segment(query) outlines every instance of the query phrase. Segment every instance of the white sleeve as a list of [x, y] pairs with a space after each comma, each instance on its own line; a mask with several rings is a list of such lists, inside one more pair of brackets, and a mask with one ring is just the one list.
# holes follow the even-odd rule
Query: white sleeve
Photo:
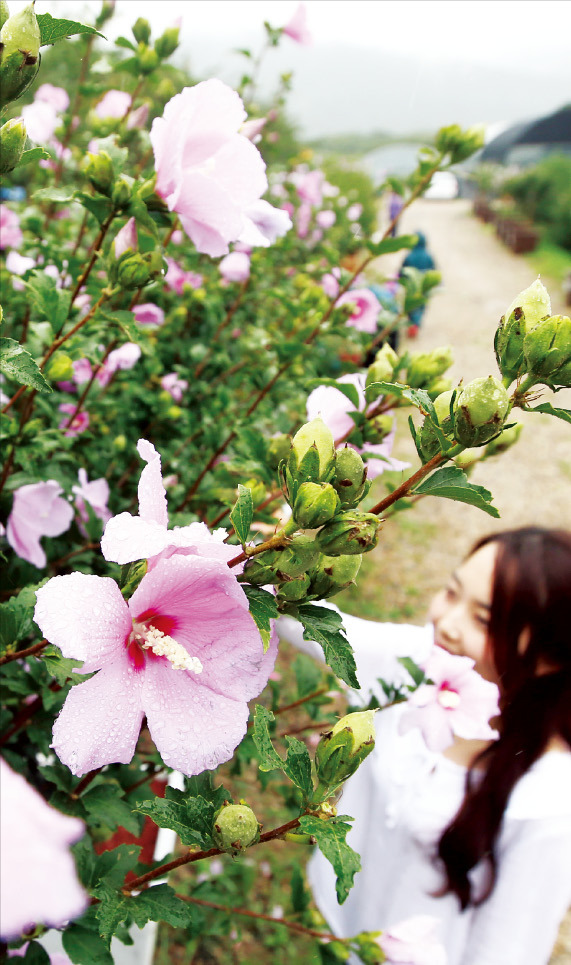
[[[362, 690], [353, 693], [366, 703], [373, 692], [382, 703], [387, 699], [378, 682], [379, 676], [396, 685], [410, 681], [408, 675], [397, 659], [402, 656], [408, 656], [419, 663], [428, 653], [433, 639], [431, 628], [369, 621], [343, 613], [331, 604], [320, 602], [320, 606], [326, 606], [338, 613], [342, 618], [349, 642], [354, 652], [357, 669], [357, 674]], [[323, 662], [323, 652], [318, 643], [303, 641], [303, 627], [296, 619], [281, 616], [277, 621], [276, 628], [280, 639], [285, 640], [304, 652]]]
[[567, 814], [559, 817], [509, 822], [509, 827], [505, 829], [505, 846], [499, 849], [497, 882], [489, 898], [473, 912], [465, 951], [459, 965], [547, 965], [557, 936], [559, 925], [571, 903], [571, 822]]

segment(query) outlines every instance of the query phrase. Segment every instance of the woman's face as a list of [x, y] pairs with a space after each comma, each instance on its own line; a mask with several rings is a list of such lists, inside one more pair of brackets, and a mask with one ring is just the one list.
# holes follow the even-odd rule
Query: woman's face
[[489, 615], [492, 596], [493, 573], [498, 546], [493, 541], [480, 548], [461, 564], [451, 576], [444, 589], [433, 598], [427, 618], [434, 624], [435, 643], [452, 654], [470, 657], [475, 661], [475, 669], [486, 679], [498, 683], [498, 677], [487, 647]]

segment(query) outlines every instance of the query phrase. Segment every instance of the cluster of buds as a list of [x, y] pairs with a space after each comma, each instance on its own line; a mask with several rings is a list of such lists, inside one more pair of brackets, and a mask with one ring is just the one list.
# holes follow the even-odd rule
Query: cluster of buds
[[376, 387], [376, 383], [389, 382], [393, 380], [399, 361], [397, 354], [386, 341], [381, 349], [377, 352], [374, 362], [369, 367], [366, 374], [365, 391], [365, 399], [368, 404], [375, 402], [383, 393], [382, 389]]
[[323, 735], [316, 749], [315, 761], [318, 784], [315, 799], [330, 797], [357, 769], [374, 748], [375, 740], [374, 718], [375, 710], [351, 713], [341, 718], [329, 732]]
[[529, 387], [535, 383], [543, 383], [553, 388], [571, 386], [571, 318], [560, 315], [552, 316], [550, 299], [547, 291], [538, 278], [534, 283], [516, 297], [501, 318], [495, 337], [495, 348], [498, 365], [506, 387], [515, 380], [526, 376], [526, 386]]
[[426, 353], [414, 353], [407, 369], [407, 384], [413, 388], [426, 388], [429, 392], [453, 363], [453, 354], [451, 347], [441, 347]]
[[485, 132], [483, 127], [477, 126], [462, 130], [459, 125], [454, 124], [442, 128], [436, 133], [435, 144], [438, 151], [449, 156], [449, 163], [455, 164], [467, 159], [477, 151], [484, 146]]
[[250, 807], [240, 804], [224, 804], [216, 813], [214, 817], [212, 835], [214, 842], [217, 847], [234, 855], [242, 852], [259, 840], [260, 826], [254, 813]]
[[139, 252], [136, 225], [132, 217], [119, 232], [111, 245], [109, 263], [109, 276], [112, 284], [117, 284], [126, 291], [141, 288], [163, 273], [163, 259], [160, 251], [156, 249], [145, 253]]
[[[426, 416], [417, 439], [423, 459], [428, 460], [439, 452], [447, 452], [457, 443], [467, 448], [484, 446], [501, 433], [511, 406], [510, 398], [503, 384], [493, 376], [476, 379], [454, 391], [448, 390], [438, 395], [434, 401], [435, 418]], [[469, 465], [476, 461], [476, 457], [465, 454], [459, 457], [459, 465]], [[506, 448], [517, 439], [517, 434], [509, 443], [506, 439]]]
[[137, 67], [143, 75], [151, 73], [158, 67], [161, 61], [169, 57], [177, 48], [179, 44], [179, 27], [175, 26], [166, 29], [160, 37], [155, 40], [154, 45], [150, 47], [151, 29], [149, 22], [143, 18], [138, 18], [132, 28], [132, 32], [138, 46], [136, 51]]
[[39, 69], [41, 33], [32, 3], [10, 17], [7, 4], [2, 3], [2, 16], [4, 20], [0, 32], [0, 108], [4, 107], [21, 96], [33, 82]]

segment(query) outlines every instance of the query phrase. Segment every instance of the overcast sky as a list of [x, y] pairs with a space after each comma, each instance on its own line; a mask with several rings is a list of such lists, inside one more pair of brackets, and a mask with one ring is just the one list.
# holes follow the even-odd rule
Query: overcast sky
[[[285, 36], [278, 51], [269, 51], [260, 79], [269, 89], [283, 70], [293, 69], [294, 83], [290, 104], [303, 130], [368, 130], [379, 126], [394, 130], [400, 113], [402, 129], [417, 126], [424, 116], [428, 124], [512, 121], [552, 110], [571, 99], [571, 2], [560, 0], [305, 0], [308, 27], [313, 39], [313, 46], [301, 46]], [[175, 56], [186, 60], [196, 76], [218, 75], [228, 83], [235, 83], [246, 62], [228, 51], [245, 46], [257, 53], [264, 39], [263, 20], [275, 26], [284, 26], [297, 10], [298, 0], [117, 0], [116, 15], [103, 29], [110, 41], [120, 34], [130, 35], [130, 25], [139, 15], [149, 19], [155, 35], [177, 18], [182, 16], [181, 49]], [[36, 0], [36, 11], [93, 22], [100, 0]], [[361, 87], [386, 104], [385, 118], [368, 114]], [[26, 4], [21, 0], [8, 0], [12, 12]], [[475, 96], [480, 87], [484, 96], [480, 100]], [[386, 86], [395, 77], [395, 89]], [[504, 87], [509, 95], [502, 101]]]

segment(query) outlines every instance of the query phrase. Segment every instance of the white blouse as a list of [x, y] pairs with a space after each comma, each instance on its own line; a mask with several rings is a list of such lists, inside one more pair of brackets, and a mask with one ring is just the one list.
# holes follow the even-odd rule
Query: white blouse
[[[377, 931], [421, 913], [440, 919], [440, 936], [448, 955], [448, 965], [547, 965], [560, 922], [571, 902], [571, 753], [554, 751], [544, 754], [512, 790], [496, 846], [498, 861], [496, 885], [482, 906], [461, 911], [455, 895], [434, 896], [444, 880], [432, 857], [441, 833], [458, 810], [464, 794], [466, 769], [441, 754], [429, 751], [417, 729], [400, 736], [397, 724], [406, 705], [398, 705], [376, 714], [376, 742], [374, 750], [345, 785], [337, 812], [355, 817], [347, 841], [360, 854], [362, 867], [344, 905], [337, 904], [332, 867], [317, 850], [308, 864], [308, 877], [318, 906], [334, 933], [346, 938], [362, 931]], [[432, 645], [432, 628], [374, 623], [341, 613], [355, 655], [361, 691], [349, 692], [352, 702], [366, 703], [373, 692], [382, 703], [385, 699], [377, 677], [396, 683], [409, 678], [395, 658], [407, 655], [420, 662]], [[288, 617], [278, 620], [279, 635], [306, 652], [323, 660], [321, 648], [303, 641], [301, 625]], [[481, 864], [470, 875], [476, 890], [485, 880]]]

